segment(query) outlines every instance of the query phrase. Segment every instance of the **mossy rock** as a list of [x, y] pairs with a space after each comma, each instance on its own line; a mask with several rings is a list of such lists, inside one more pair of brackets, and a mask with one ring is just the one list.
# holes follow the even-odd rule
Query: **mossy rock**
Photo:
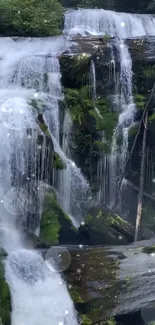
[[58, 170], [62, 170], [67, 167], [65, 165], [64, 163], [61, 159], [58, 153], [56, 152], [54, 152], [53, 161], [53, 167]]
[[153, 246], [148, 246], [144, 247], [142, 251], [144, 251], [142, 252], [148, 254], [155, 253], [155, 245], [151, 245]]
[[11, 298], [9, 289], [8, 285], [5, 280], [5, 278], [4, 263], [3, 265], [4, 261], [3, 258], [0, 258], [0, 318], [2, 322], [3, 325], [10, 325], [11, 321], [10, 312], [11, 314]]
[[[84, 324], [90, 324], [89, 322], [95, 323], [101, 320], [105, 320], [105, 324], [111, 310], [116, 306], [117, 302], [117, 297], [120, 285], [118, 276], [119, 268], [119, 262], [112, 257], [107, 255], [105, 248], [101, 247], [97, 247], [87, 248], [84, 247], [82, 250], [70, 249], [71, 259], [71, 263], [69, 267], [65, 272], [65, 279], [71, 286], [70, 292], [77, 311], [81, 320], [85, 321]], [[107, 286], [104, 284], [108, 284]]]
[[86, 227], [90, 237], [90, 241], [91, 241], [93, 245], [108, 244], [118, 245], [123, 244], [128, 244], [128, 243], [133, 241], [134, 235], [134, 227], [129, 223], [119, 216], [113, 213], [110, 210], [101, 208], [102, 207], [96, 207], [91, 209], [90, 208], [89, 215], [85, 217], [86, 224], [85, 228]]
[[39, 237], [41, 242], [42, 242], [49, 245], [64, 244], [79, 244], [83, 243], [83, 237], [79, 234], [78, 230], [74, 227], [68, 215], [64, 213], [64, 212], [61, 208], [58, 202], [55, 192], [50, 190], [49, 192], [48, 189], [45, 193], [43, 209], [40, 226], [40, 235]]

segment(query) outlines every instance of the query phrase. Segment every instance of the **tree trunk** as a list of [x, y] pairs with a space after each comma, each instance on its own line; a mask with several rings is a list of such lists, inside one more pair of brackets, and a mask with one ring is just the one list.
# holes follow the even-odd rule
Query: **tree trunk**
[[148, 110], [147, 110], [145, 115], [144, 124], [143, 142], [142, 145], [142, 158], [141, 162], [140, 177], [139, 193], [138, 197], [137, 214], [136, 220], [135, 235], [135, 241], [137, 241], [140, 224], [142, 212], [143, 195], [144, 183], [145, 168], [146, 152], [146, 139], [147, 135], [148, 117]]

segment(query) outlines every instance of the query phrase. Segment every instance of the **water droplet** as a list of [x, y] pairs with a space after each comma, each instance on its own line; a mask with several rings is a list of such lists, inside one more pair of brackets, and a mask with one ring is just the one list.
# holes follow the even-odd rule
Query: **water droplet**
[[80, 243], [79, 248], [83, 248], [83, 245], [81, 244]]
[[81, 269], [77, 269], [77, 273], [80, 274], [81, 273]]
[[68, 309], [67, 311], [66, 309], [65, 314], [68, 315], [69, 313]]
[[38, 97], [38, 93], [34, 93], [34, 97], [37, 98]]
[[58, 247], [52, 247], [48, 250], [46, 254], [45, 259], [46, 264], [51, 271], [54, 272], [60, 272], [68, 269], [68, 268], [71, 263], [71, 257], [70, 253], [67, 248], [60, 246]]
[[75, 166], [75, 162], [72, 162], [72, 166]]
[[82, 220], [81, 225], [85, 225], [85, 222], [83, 221]]
[[6, 112], [6, 108], [4, 106], [3, 108], [2, 106], [1, 111]]
[[121, 22], [121, 26], [124, 27], [125, 27], [125, 22]]

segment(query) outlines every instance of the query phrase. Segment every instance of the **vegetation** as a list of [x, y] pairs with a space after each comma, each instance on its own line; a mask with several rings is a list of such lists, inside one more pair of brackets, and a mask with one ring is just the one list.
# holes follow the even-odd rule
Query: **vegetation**
[[43, 211], [41, 219], [40, 228], [40, 241], [49, 245], [54, 245], [59, 243], [61, 239], [64, 240], [69, 237], [69, 238], [76, 237], [77, 234], [75, 228], [74, 228], [70, 219], [63, 211], [59, 205], [54, 189], [49, 188], [51, 189], [49, 191], [47, 187], [44, 198]]
[[0, 317], [3, 325], [10, 325], [10, 321], [11, 305], [11, 300], [10, 293], [8, 285], [5, 280], [4, 273], [4, 261], [1, 257], [0, 262]]
[[0, 0], [0, 12], [2, 13], [0, 19], [0, 26], [1, 34], [9, 35], [36, 36], [49, 36], [56, 35], [60, 34], [63, 21], [63, 8], [61, 4], [56, 0], [43, 0], [45, 1], [37, 0], [38, 1], [32, 0], [22, 0], [24, 1], [16, 0]]
[[150, 254], [155, 252], [155, 245], [151, 245], [153, 246], [148, 246], [143, 248], [143, 253], [145, 253]]
[[[81, 324], [84, 325], [92, 325], [93, 324], [90, 318], [85, 314], [81, 315]], [[109, 325], [110, 325], [110, 324], [109, 323]]]
[[66, 167], [64, 163], [62, 161], [58, 153], [56, 152], [54, 152], [53, 163], [53, 167], [57, 169], [58, 170], [62, 170]]

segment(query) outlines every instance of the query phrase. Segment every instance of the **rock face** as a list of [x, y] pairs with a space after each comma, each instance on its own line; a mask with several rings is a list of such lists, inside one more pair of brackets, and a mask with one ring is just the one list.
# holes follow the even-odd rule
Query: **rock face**
[[[65, 272], [65, 277], [70, 285], [69, 288], [72, 297], [76, 307], [80, 314], [86, 314], [89, 319], [94, 323], [106, 322], [106, 319], [115, 315], [115, 319], [119, 319], [125, 324], [125, 314], [135, 313], [135, 319], [137, 316], [136, 312], [140, 311], [139, 319], [141, 317], [142, 323], [149, 322], [152, 316], [148, 319], [149, 308], [153, 308], [150, 303], [154, 299], [153, 295], [154, 287], [154, 258], [149, 254], [142, 253], [145, 240], [136, 244], [127, 246], [110, 247], [96, 247], [88, 248], [84, 247], [80, 250], [75, 248], [69, 248], [72, 259], [69, 267]], [[154, 242], [146, 242], [146, 245], [150, 245]]]

